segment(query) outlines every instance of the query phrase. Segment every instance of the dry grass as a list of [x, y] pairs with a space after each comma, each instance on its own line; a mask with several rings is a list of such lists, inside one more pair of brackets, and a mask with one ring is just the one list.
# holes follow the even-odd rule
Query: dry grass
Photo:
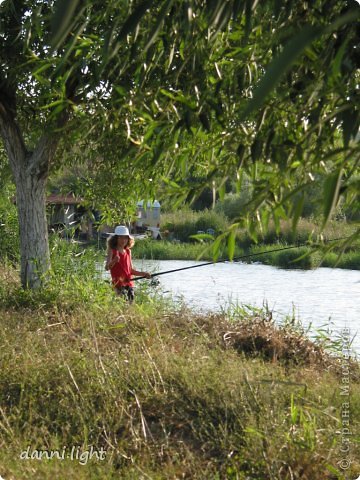
[[[7, 480], [67, 478], [92, 479], [241, 479], [301, 480], [346, 479], [336, 462], [341, 458], [339, 434], [341, 405], [345, 399], [339, 395], [340, 374], [339, 361], [290, 326], [278, 327], [269, 316], [255, 312], [241, 318], [224, 315], [197, 316], [186, 309], [172, 308], [149, 298], [129, 308], [109, 300], [62, 307], [61, 301], [50, 301], [46, 294], [42, 303], [37, 295], [37, 307], [27, 299], [10, 307], [9, 301], [0, 304], [0, 334], [1, 356], [0, 387], [0, 474]], [[106, 459], [102, 461], [91, 460], [85, 466], [70, 460], [20, 460], [18, 454], [28, 447], [52, 450], [78, 444], [84, 451], [92, 445], [106, 450]], [[351, 363], [351, 420], [354, 433], [360, 424], [360, 388], [358, 363]], [[353, 440], [349, 454], [352, 464], [346, 474], [355, 474], [360, 470], [358, 444]]]

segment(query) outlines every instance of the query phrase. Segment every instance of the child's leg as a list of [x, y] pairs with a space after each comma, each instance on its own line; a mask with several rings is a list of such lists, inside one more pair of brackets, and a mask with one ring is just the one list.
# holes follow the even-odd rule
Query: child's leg
[[133, 287], [126, 287], [127, 289], [127, 295], [129, 303], [132, 303], [134, 300], [134, 291]]
[[122, 287], [118, 286], [116, 288], [115, 286], [115, 291], [116, 295], [124, 298], [124, 300], [127, 300], [127, 292], [125, 288], [126, 287]]
[[124, 286], [120, 287], [115, 287], [115, 291], [118, 296], [122, 296], [124, 299], [130, 303], [132, 303], [134, 300], [134, 289], [131, 287], [127, 286]]

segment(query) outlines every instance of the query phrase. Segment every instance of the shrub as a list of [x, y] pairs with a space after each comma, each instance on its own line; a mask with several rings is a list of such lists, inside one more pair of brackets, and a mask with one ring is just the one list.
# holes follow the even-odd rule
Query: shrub
[[230, 193], [226, 195], [223, 200], [219, 200], [216, 204], [215, 209], [216, 212], [224, 214], [228, 219], [233, 220], [240, 216], [244, 211], [246, 203], [250, 201], [251, 195], [248, 189], [243, 191], [243, 193], [238, 194]]
[[204, 245], [199, 243], [191, 245], [187, 245], [165, 241], [155, 241], [150, 239], [148, 240], [143, 240], [136, 242], [133, 251], [133, 255], [134, 259], [139, 259], [184, 260], [194, 259], [194, 260], [200, 256], [207, 259], [213, 259], [209, 253], [205, 256], [201, 255], [204, 250]]
[[163, 214], [162, 225], [162, 230], [169, 230], [175, 238], [183, 242], [188, 242], [193, 240], [189, 237], [195, 234], [200, 230], [205, 232], [210, 228], [214, 230], [216, 234], [222, 233], [228, 226], [228, 221], [223, 213], [219, 213], [213, 210], [207, 210], [200, 212], [186, 211], [185, 211], [168, 214]]
[[271, 252], [271, 250], [278, 249], [280, 250], [284, 245], [279, 244], [277, 245], [266, 245], [268, 246], [261, 245], [252, 247], [250, 251], [251, 253], [264, 252], [269, 249], [270, 251], [256, 257], [249, 258], [250, 261], [259, 261], [262, 263], [269, 265], [275, 265], [284, 268], [295, 269], [299, 268], [304, 269], [308, 269], [313, 268], [314, 262], [311, 255], [304, 255], [310, 251], [305, 247]]
[[351, 251], [345, 253], [340, 256], [334, 252], [327, 253], [321, 263], [321, 267], [334, 267], [339, 268], [359, 270], [360, 268], [360, 251]]

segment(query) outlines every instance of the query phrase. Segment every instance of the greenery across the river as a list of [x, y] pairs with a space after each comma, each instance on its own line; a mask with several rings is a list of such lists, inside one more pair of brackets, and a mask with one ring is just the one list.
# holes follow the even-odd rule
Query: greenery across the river
[[[348, 269], [360, 269], [360, 251], [353, 249], [340, 255], [340, 253], [335, 251], [329, 252], [324, 254], [319, 251], [310, 254], [311, 249], [306, 246], [287, 250], [280, 250], [283, 248], [288, 248], [287, 244], [275, 243], [277, 244], [259, 245], [254, 246], [247, 250], [236, 248], [234, 258], [236, 258], [261, 252], [261, 255], [252, 256], [240, 260], [247, 263], [260, 262], [269, 265], [285, 268], [296, 268], [309, 269], [319, 267], [332, 267]], [[142, 240], [137, 242], [134, 248], [134, 257], [144, 259], [171, 260], [197, 260], [212, 261], [213, 257], [211, 248], [207, 248], [202, 244], [190, 244], [175, 243], [167, 241]], [[224, 255], [220, 259], [226, 259], [226, 251], [224, 248]], [[279, 250], [277, 253], [271, 250]]]
[[[349, 269], [360, 269], [360, 240], [353, 241], [351, 245], [343, 249], [342, 244], [325, 243], [323, 247], [316, 250], [306, 246], [285, 250], [281, 250], [293, 245], [306, 244], [311, 239], [315, 244], [320, 229], [318, 224], [308, 219], [301, 219], [298, 224], [296, 232], [293, 232], [290, 221], [284, 221], [280, 223], [279, 231], [277, 232], [274, 225], [270, 225], [266, 233], [258, 234], [255, 242], [246, 229], [239, 229], [236, 238], [234, 253], [234, 258], [261, 253], [261, 255], [241, 259], [245, 262], [258, 262], [284, 268], [301, 268], [306, 269], [320, 267], [333, 267]], [[160, 241], [148, 240], [140, 240], [135, 243], [134, 254], [136, 258], [167, 260], [173, 259], [182, 260], [203, 260], [210, 261], [214, 259], [214, 251], [211, 239], [202, 240], [193, 238], [199, 230], [205, 232], [210, 228], [215, 231], [214, 238], [225, 231], [231, 225], [224, 215], [215, 211], [196, 212], [190, 211], [186, 211], [178, 213], [164, 214], [163, 219], [164, 230], [172, 238]], [[352, 236], [356, 228], [355, 225], [342, 221], [331, 221], [322, 236], [326, 240]], [[224, 237], [219, 249], [220, 259], [226, 259], [228, 254], [227, 241]]]

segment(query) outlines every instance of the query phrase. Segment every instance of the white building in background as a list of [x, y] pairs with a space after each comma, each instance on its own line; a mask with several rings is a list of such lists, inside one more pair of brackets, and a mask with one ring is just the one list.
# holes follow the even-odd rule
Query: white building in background
[[161, 211], [161, 207], [160, 203], [156, 200], [152, 203], [149, 201], [145, 204], [143, 200], [142, 200], [137, 203], [137, 219], [135, 222], [135, 231], [138, 233], [142, 233], [147, 230], [151, 231], [153, 238], [157, 239], [161, 238], [160, 233]]

